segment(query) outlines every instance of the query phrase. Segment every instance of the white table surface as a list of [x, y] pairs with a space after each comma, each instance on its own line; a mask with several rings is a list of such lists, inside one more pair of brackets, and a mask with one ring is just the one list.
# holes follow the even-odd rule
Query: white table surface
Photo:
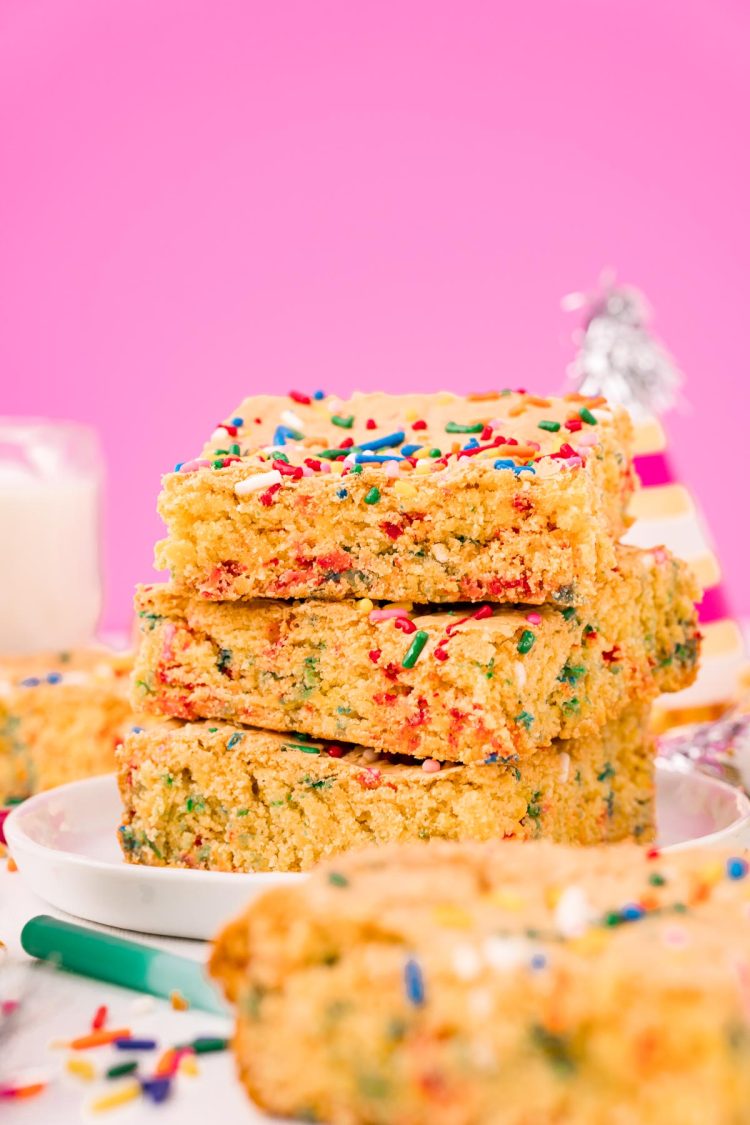
[[[147, 1001], [138, 993], [50, 968], [27, 957], [20, 948], [20, 933], [27, 919], [41, 913], [80, 922], [54, 909], [27, 890], [19, 873], [7, 873], [4, 859], [0, 861], [0, 938], [8, 948], [0, 954], [0, 1000], [20, 997], [20, 1006], [12, 1016], [0, 1016], [0, 1083], [23, 1078], [33, 1082], [37, 1073], [51, 1085], [37, 1096], [21, 1101], [0, 1101], [0, 1120], [11, 1125], [65, 1125], [81, 1122], [161, 1122], [166, 1125], [207, 1125], [221, 1117], [222, 1125], [253, 1125], [270, 1120], [252, 1107], [235, 1076], [233, 1059], [229, 1051], [198, 1057], [199, 1076], [177, 1075], [170, 1100], [158, 1106], [143, 1098], [104, 1113], [93, 1114], [86, 1108], [92, 1097], [115, 1088], [114, 1080], [85, 1082], [65, 1072], [64, 1062], [73, 1052], [49, 1047], [53, 1040], [67, 1040], [88, 1032], [95, 1009], [102, 1004], [109, 1006], [110, 1026], [130, 1027], [133, 1035], [157, 1039], [161, 1050], [199, 1035], [227, 1037], [231, 1032], [231, 1020], [193, 1010], [177, 1012], [166, 1002], [154, 998]], [[208, 948], [205, 943], [110, 931], [204, 961]], [[108, 1046], [77, 1053], [93, 1062], [98, 1071], [131, 1057]], [[159, 1052], [141, 1056], [155, 1061]], [[151, 1011], [140, 1011], [147, 1004]]]

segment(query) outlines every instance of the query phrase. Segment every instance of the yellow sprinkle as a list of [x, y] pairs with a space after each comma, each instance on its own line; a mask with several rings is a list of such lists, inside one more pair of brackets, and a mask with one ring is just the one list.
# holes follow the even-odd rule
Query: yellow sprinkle
[[192, 1054], [188, 1054], [181, 1057], [178, 1067], [179, 1073], [192, 1077], [197, 1076], [200, 1072], [196, 1058]]
[[506, 910], [513, 911], [517, 911], [521, 909], [524, 903], [523, 897], [515, 890], [509, 888], [507, 889], [499, 889], [489, 894], [488, 899], [491, 904]]
[[579, 937], [571, 940], [567, 943], [567, 947], [575, 952], [584, 955], [592, 955], [601, 952], [609, 943], [611, 939], [611, 932], [602, 928], [596, 929], [592, 928]]
[[69, 1073], [86, 1081], [90, 1081], [94, 1079], [96, 1075], [96, 1071], [94, 1066], [89, 1060], [76, 1056], [66, 1059], [66, 1069]]
[[428, 447], [424, 446], [413, 454], [414, 458], [418, 460], [426, 458], [430, 456], [430, 451]]
[[100, 1112], [115, 1108], [139, 1097], [141, 1090], [140, 1084], [136, 1079], [123, 1084], [116, 1089], [93, 1100], [90, 1104], [90, 1111], [95, 1112]]
[[438, 405], [450, 405], [455, 401], [457, 396], [448, 392], [441, 392], [436, 395], [435, 400]]
[[545, 888], [544, 897], [547, 908], [553, 911], [558, 904], [561, 896], [561, 891], [559, 887], [553, 886]]
[[419, 413], [416, 409], [411, 409], [404, 412], [404, 417], [406, 421], [411, 422], [416, 421], [419, 417]]
[[385, 604], [384, 609], [396, 609], [403, 610], [410, 613], [413, 608], [413, 603], [410, 601], [400, 601], [396, 602], [392, 602]]
[[412, 498], [417, 496], [417, 490], [415, 486], [402, 480], [396, 480], [393, 486], [393, 490], [396, 495], [406, 498]]
[[427, 461], [423, 460], [422, 461], [418, 461], [414, 471], [418, 474], [423, 475], [433, 471], [432, 460]]
[[343, 474], [344, 468], [343, 462], [333, 461], [331, 464], [331, 475], [336, 476], [340, 476]]
[[434, 920], [439, 925], [452, 928], [464, 929], [469, 928], [472, 924], [472, 917], [467, 911], [453, 904], [447, 903], [437, 905], [434, 909]]
[[357, 606], [358, 610], [362, 613], [367, 613], [371, 612], [374, 607], [374, 604], [371, 599], [367, 598], [362, 598], [357, 601]]
[[700, 881], [711, 886], [715, 885], [722, 881], [724, 874], [724, 869], [721, 863], [717, 861], [712, 861], [703, 865], [698, 869], [697, 874]]
[[189, 1001], [177, 990], [175, 990], [170, 993], [170, 1003], [173, 1010], [180, 1011], [186, 1011], [190, 1008]]

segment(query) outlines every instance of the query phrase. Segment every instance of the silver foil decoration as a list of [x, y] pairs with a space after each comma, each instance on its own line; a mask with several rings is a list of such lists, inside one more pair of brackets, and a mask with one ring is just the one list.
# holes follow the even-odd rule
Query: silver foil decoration
[[733, 711], [718, 720], [680, 728], [663, 734], [659, 740], [659, 756], [666, 759], [681, 758], [702, 771], [736, 786], [740, 786], [750, 793], [750, 714]]
[[651, 313], [643, 295], [635, 288], [616, 285], [613, 273], [604, 273], [596, 293], [573, 293], [563, 299], [562, 306], [566, 311], [584, 309], [583, 325], [573, 337], [579, 351], [568, 369], [568, 375], [580, 393], [603, 396], [629, 410], [636, 421], [662, 413], [675, 404], [683, 378], [673, 359], [649, 329]]

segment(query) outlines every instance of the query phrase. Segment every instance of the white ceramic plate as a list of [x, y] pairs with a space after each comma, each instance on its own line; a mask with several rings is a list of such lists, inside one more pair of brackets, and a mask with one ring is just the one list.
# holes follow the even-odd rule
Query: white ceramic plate
[[[198, 939], [210, 939], [224, 922], [258, 894], [272, 886], [305, 878], [298, 874], [231, 874], [125, 864], [115, 836], [121, 808], [114, 775], [69, 784], [31, 798], [12, 812], [4, 826], [11, 853], [27, 883], [36, 894], [58, 909], [96, 923], [147, 933]], [[699, 843], [750, 846], [750, 801], [742, 792], [722, 782], [695, 772], [677, 760], [657, 763], [657, 814], [660, 846], [679, 850]]]

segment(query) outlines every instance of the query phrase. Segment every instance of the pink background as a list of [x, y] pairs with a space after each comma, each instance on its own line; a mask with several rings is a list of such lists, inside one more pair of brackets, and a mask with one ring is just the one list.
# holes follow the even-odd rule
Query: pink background
[[246, 393], [304, 388], [480, 389], [510, 383], [551, 391], [561, 387], [573, 323], [558, 307], [563, 293], [592, 285], [606, 264], [645, 290], [657, 312], [657, 327], [685, 370], [692, 413], [670, 416], [673, 457], [702, 503], [718, 540], [735, 606], [750, 613], [746, 572], [747, 520], [737, 511], [750, 443], [747, 394], [748, 136], [750, 16], [741, 0], [529, 3], [201, 0], [0, 0], [0, 413], [31, 412], [89, 420], [101, 429], [109, 466], [107, 518], [108, 625], [126, 624], [132, 584], [151, 575], [151, 548], [161, 529], [154, 510], [160, 472], [186, 457]]

